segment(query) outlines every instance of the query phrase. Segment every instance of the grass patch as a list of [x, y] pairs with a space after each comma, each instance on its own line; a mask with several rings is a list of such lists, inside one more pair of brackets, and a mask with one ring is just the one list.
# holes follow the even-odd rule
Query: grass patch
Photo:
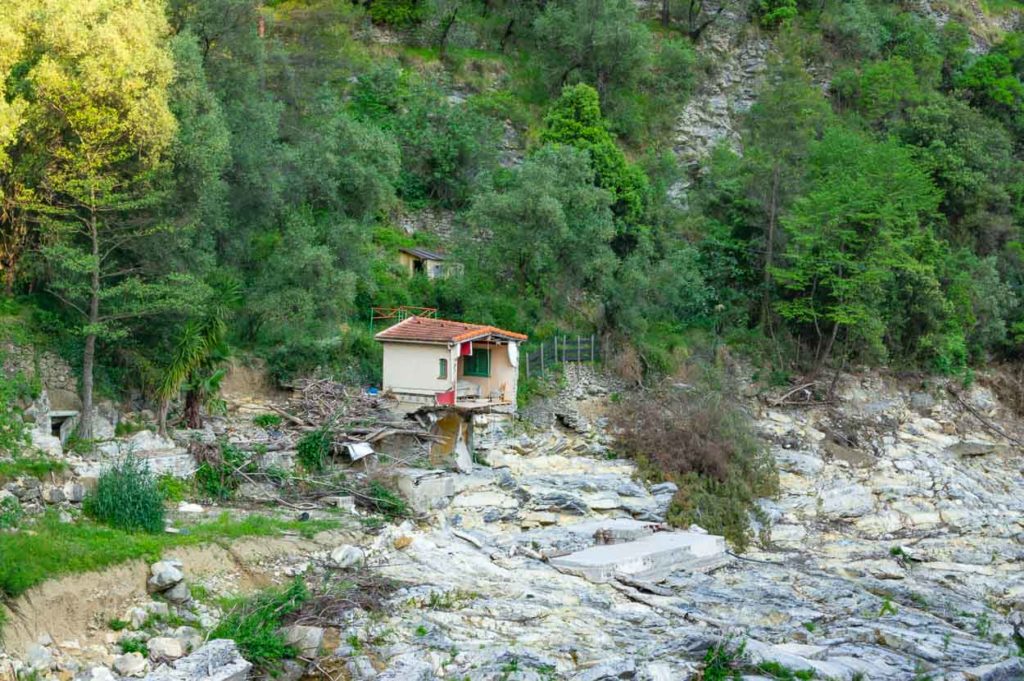
[[280, 426], [283, 421], [283, 417], [277, 414], [271, 413], [263, 413], [253, 417], [253, 422], [257, 427], [266, 428], [275, 428]]
[[306, 471], [312, 473], [321, 472], [324, 468], [330, 453], [332, 442], [331, 432], [324, 427], [303, 436], [296, 445], [296, 457]]
[[338, 526], [334, 521], [286, 521], [253, 514], [242, 520], [232, 520], [226, 512], [216, 520], [191, 526], [188, 534], [151, 534], [133, 533], [104, 526], [85, 520], [74, 523], [62, 523], [53, 511], [41, 517], [18, 533], [0, 534], [0, 595], [16, 597], [41, 582], [63, 575], [97, 570], [133, 559], [158, 560], [164, 551], [175, 547], [205, 544], [254, 536], [273, 536], [288, 531], [298, 531], [307, 536]]
[[190, 480], [179, 478], [169, 473], [163, 473], [157, 479], [156, 484], [158, 489], [166, 501], [177, 503], [185, 500], [193, 490]]
[[396, 492], [383, 482], [379, 480], [372, 480], [360, 496], [356, 497], [356, 503], [393, 520], [410, 515], [408, 506], [403, 498]]
[[129, 455], [115, 462], [113, 466], [101, 474], [95, 491], [87, 495], [83, 502], [83, 510], [89, 517], [117, 528], [133, 532], [141, 531], [156, 533], [164, 531], [165, 510], [163, 505], [164, 496], [146, 462]]
[[194, 454], [199, 465], [194, 476], [195, 483], [199, 492], [212, 499], [226, 500], [231, 498], [239, 485], [239, 479], [234, 472], [247, 465], [245, 453], [233, 444], [224, 441], [217, 444], [212, 444], [195, 450]]
[[297, 578], [284, 589], [269, 589], [253, 597], [224, 602], [227, 613], [210, 635], [212, 639], [225, 638], [234, 640], [245, 658], [261, 669], [273, 671], [279, 667], [281, 660], [294, 657], [297, 651], [287, 644], [279, 631], [285, 617], [300, 608], [311, 596], [301, 579]]
[[765, 524], [756, 504], [758, 498], [774, 496], [778, 490], [778, 476], [772, 457], [754, 433], [749, 415], [729, 396], [737, 393], [722, 371], [711, 369], [694, 369], [684, 390], [677, 387], [679, 378], [670, 379], [652, 391], [632, 395], [622, 400], [613, 411], [611, 421], [617, 435], [616, 450], [637, 460], [640, 476], [653, 481], [673, 481], [680, 487], [668, 510], [668, 522], [680, 528], [696, 523], [710, 532], [722, 535], [739, 551], [745, 550], [753, 536], [749, 517], [757, 517]]
[[138, 637], [126, 637], [119, 642], [119, 646], [123, 654], [133, 653], [133, 652], [141, 654], [144, 657], [148, 657], [149, 651], [145, 639]]
[[19, 501], [13, 497], [6, 497], [0, 501], [0, 530], [14, 528], [18, 525], [23, 516], [23, 512]]
[[25, 476], [43, 479], [52, 474], [61, 473], [67, 470], [67, 463], [45, 457], [25, 456], [17, 456], [10, 460], [0, 461], [0, 482], [10, 481]]

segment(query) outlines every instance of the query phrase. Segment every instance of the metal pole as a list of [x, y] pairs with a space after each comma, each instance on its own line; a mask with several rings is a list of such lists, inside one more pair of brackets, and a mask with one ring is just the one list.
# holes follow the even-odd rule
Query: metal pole
[[590, 359], [593, 364], [594, 361], [594, 336], [595, 335], [591, 334], [590, 339]]

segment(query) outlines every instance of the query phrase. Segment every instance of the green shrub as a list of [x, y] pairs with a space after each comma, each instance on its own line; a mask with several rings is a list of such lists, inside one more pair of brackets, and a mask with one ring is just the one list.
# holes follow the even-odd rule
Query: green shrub
[[369, 5], [369, 14], [373, 21], [401, 28], [409, 27], [419, 23], [424, 19], [427, 13], [427, 4], [422, 0], [373, 0]]
[[211, 633], [210, 638], [224, 638], [234, 640], [245, 658], [261, 669], [274, 671], [282, 660], [294, 657], [296, 651], [286, 643], [280, 631], [284, 617], [297, 610], [309, 597], [309, 591], [301, 580], [297, 578], [284, 589], [270, 589], [250, 598], [237, 600], [229, 604], [228, 612]]
[[126, 637], [119, 642], [119, 645], [123, 654], [133, 653], [133, 652], [141, 654], [144, 657], [148, 657], [149, 651], [145, 639], [138, 637]]
[[164, 498], [146, 463], [130, 454], [115, 462], [113, 466], [101, 474], [95, 491], [87, 495], [83, 502], [83, 510], [88, 516], [113, 527], [131, 532], [141, 531], [156, 533], [164, 531], [165, 510], [163, 504]]
[[0, 530], [13, 528], [17, 526], [23, 514], [18, 498], [8, 497], [0, 500]]
[[364, 506], [393, 520], [402, 517], [409, 515], [409, 509], [404, 499], [384, 483], [378, 480], [370, 482], [361, 496], [357, 497], [357, 502]]
[[209, 447], [196, 456], [200, 460], [200, 464], [195, 473], [195, 481], [199, 492], [211, 498], [223, 500], [230, 499], [239, 485], [239, 479], [235, 472], [246, 465], [246, 458], [244, 452], [231, 443], [224, 441], [213, 447]]
[[319, 472], [323, 470], [329, 456], [332, 444], [331, 432], [324, 427], [303, 436], [299, 441], [296, 448], [297, 457], [304, 469], [310, 472]]
[[163, 473], [157, 479], [157, 485], [158, 489], [163, 496], [165, 500], [176, 503], [182, 501], [187, 497], [191, 487], [190, 483], [186, 480], [175, 476], [169, 473]]
[[254, 426], [255, 425], [262, 428], [275, 428], [281, 425], [283, 421], [282, 416], [270, 413], [258, 414], [253, 419]]
[[798, 10], [796, 0], [760, 0], [757, 7], [761, 25], [768, 27], [775, 27], [787, 22], [796, 17]]
[[668, 511], [668, 522], [681, 527], [697, 524], [711, 532], [725, 536], [737, 550], [745, 550], [751, 538], [750, 515], [760, 516], [756, 502], [759, 497], [773, 496], [778, 490], [778, 477], [773, 460], [753, 432], [749, 416], [727, 396], [736, 392], [714, 369], [701, 372], [686, 390], [681, 390], [669, 381], [650, 392], [630, 396], [617, 405], [612, 413], [612, 424], [617, 434], [617, 450], [637, 460], [641, 475], [651, 480], [672, 480], [680, 487]]

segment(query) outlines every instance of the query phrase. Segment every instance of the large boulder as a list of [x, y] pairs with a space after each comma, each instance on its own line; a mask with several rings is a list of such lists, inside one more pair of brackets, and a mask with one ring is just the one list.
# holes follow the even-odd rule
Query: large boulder
[[193, 653], [170, 664], [158, 668], [145, 677], [147, 681], [246, 681], [253, 665], [242, 657], [234, 641], [223, 639], [217, 639], [208, 642]]
[[150, 567], [151, 576], [146, 584], [150, 592], [161, 592], [169, 590], [184, 580], [184, 575], [182, 571], [183, 566], [181, 562], [176, 560], [163, 560], [155, 563]]

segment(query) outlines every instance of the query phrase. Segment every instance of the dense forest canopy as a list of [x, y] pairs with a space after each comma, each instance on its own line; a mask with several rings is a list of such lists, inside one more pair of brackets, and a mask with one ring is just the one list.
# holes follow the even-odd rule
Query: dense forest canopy
[[[371, 306], [422, 305], [440, 308], [440, 314], [526, 331], [539, 339], [558, 330], [598, 332], [632, 375], [667, 370], [695, 337], [714, 335], [778, 372], [869, 362], [961, 374], [980, 361], [1017, 356], [1024, 335], [1024, 172], [1024, 34], [1006, 33], [980, 48], [956, 17], [941, 26], [900, 3], [871, 0], [661, 0], [644, 4], [628, 0], [128, 0], [0, 0], [0, 265], [6, 312], [26, 317], [34, 330], [81, 367], [86, 411], [94, 389], [133, 388], [165, 406], [184, 392], [188, 411], [215, 393], [221, 362], [238, 349], [265, 358], [277, 379], [318, 369], [372, 383], [378, 362], [368, 320]], [[722, 144], [698, 167], [683, 166], [673, 153], [679, 111], [717, 67], [694, 48], [725, 16], [772, 41], [768, 73], [754, 106], [744, 115], [739, 145]], [[398, 246], [439, 247], [462, 265], [459, 276], [434, 280], [407, 276], [394, 259]], [[452, 216], [451, 234], [399, 227], [439, 213]]]

